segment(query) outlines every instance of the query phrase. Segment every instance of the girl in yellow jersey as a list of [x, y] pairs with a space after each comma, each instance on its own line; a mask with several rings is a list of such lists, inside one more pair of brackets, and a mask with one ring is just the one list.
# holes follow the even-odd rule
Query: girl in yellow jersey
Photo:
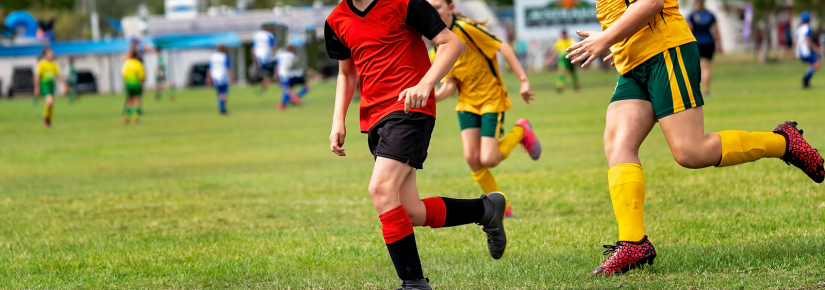
[[[512, 107], [499, 71], [496, 53], [500, 51], [521, 82], [520, 95], [528, 105], [534, 96], [529, 81], [512, 48], [499, 40], [479, 24], [455, 12], [452, 0], [427, 0], [439, 13], [441, 18], [447, 25], [466, 45], [465, 50], [445, 78], [444, 83], [435, 96], [437, 101], [445, 99], [459, 90], [457, 110], [464, 148], [464, 156], [472, 172], [473, 179], [481, 186], [485, 193], [501, 192], [489, 169], [496, 166], [509, 156], [514, 147], [520, 143], [525, 147], [533, 160], [537, 160], [541, 152], [540, 144], [534, 134], [529, 122], [525, 119], [518, 120], [512, 131], [502, 138], [504, 117], [504, 113]], [[508, 205], [505, 216], [512, 216], [512, 208]]]
[[34, 77], [35, 89], [35, 93], [36, 97], [42, 96], [45, 97], [44, 119], [44, 123], [47, 127], [51, 126], [52, 121], [54, 98], [57, 83], [63, 84], [64, 88], [66, 87], [60, 74], [53, 50], [48, 47], [43, 49], [41, 58], [38, 63]]
[[134, 123], [139, 123], [139, 118], [142, 113], [141, 110], [141, 100], [145, 76], [144, 66], [140, 60], [138, 52], [134, 49], [130, 49], [127, 55], [128, 57], [123, 66], [122, 73], [124, 80], [127, 97], [124, 110], [124, 124], [129, 124], [131, 118], [133, 118]]
[[796, 122], [783, 122], [771, 132], [724, 131], [705, 135], [700, 83], [701, 73], [698, 47], [686, 21], [680, 13], [677, 0], [598, 0], [596, 7], [598, 20], [602, 23], [603, 32], [578, 32], [585, 40], [568, 48], [567, 58], [585, 66], [609, 49], [613, 52], [604, 61], [613, 59], [620, 76], [607, 112], [604, 138], [605, 152], [609, 164], [608, 183], [619, 230], [619, 241], [614, 245], [606, 245], [608, 258], [591, 273], [598, 275], [608, 275], [621, 272], [653, 262], [656, 252], [645, 232], [644, 214], [645, 182], [638, 154], [639, 148], [655, 124], [659, 123], [676, 161], [682, 166], [689, 168], [720, 167], [736, 165], [767, 157], [779, 158], [800, 168], [817, 183], [821, 183], [825, 177], [822, 157], [802, 138], [801, 131], [796, 129]]

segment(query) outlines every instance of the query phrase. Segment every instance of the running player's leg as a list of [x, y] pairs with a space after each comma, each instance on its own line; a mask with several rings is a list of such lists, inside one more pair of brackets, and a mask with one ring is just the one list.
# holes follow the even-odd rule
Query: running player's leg
[[577, 91], [580, 89], [579, 81], [577, 73], [576, 66], [571, 64], [567, 69], [567, 70], [571, 76], [572, 81], [574, 86], [574, 90]]
[[284, 110], [290, 101], [291, 100], [292, 92], [292, 86], [287, 82], [283, 82], [281, 83], [282, 93], [282, 97], [278, 106], [279, 111], [280, 110]]
[[44, 117], [44, 122], [46, 126], [51, 126], [52, 121], [53, 113], [54, 98], [52, 94], [48, 94], [45, 98]]
[[608, 108], [604, 138], [604, 150], [610, 168], [608, 172], [608, 183], [615, 216], [618, 223], [619, 235], [619, 240], [615, 246], [604, 246], [611, 249], [610, 256], [591, 273], [599, 275], [608, 275], [626, 271], [641, 264], [652, 262], [656, 255], [652, 245], [647, 239], [645, 230], [644, 215], [645, 184], [640, 160], [638, 156], [639, 148], [656, 122], [653, 112], [653, 108], [650, 101], [638, 99], [626, 99], [613, 101]]
[[140, 122], [140, 118], [142, 114], [141, 101], [141, 96], [139, 93], [139, 95], [132, 97], [133, 106], [132, 104], [133, 112], [133, 121], [136, 125]]
[[216, 86], [219, 112], [221, 114], [226, 114], [227, 112], [226, 104], [227, 100], [228, 90], [228, 84], [224, 84]]
[[310, 88], [309, 81], [304, 77], [300, 77], [302, 87], [300, 91], [298, 91], [297, 96], [300, 98], [302, 98], [309, 92]]
[[809, 67], [806, 71], [803, 77], [803, 87], [805, 88], [809, 87], [810, 81], [815, 72], [820, 68], [821, 64], [821, 60], [814, 54], [813, 54], [809, 57], [810, 61], [807, 62], [809, 63]]
[[559, 57], [557, 72], [558, 74], [556, 82], [556, 86], [557, 92], [562, 93], [565, 87], [566, 78], [565, 80], [566, 70], [566, 65], [565, 63], [566, 59], [560, 58]]
[[158, 103], [161, 100], [162, 96], [162, 91], [164, 86], [164, 82], [162, 79], [158, 78], [156, 79], [155, 90], [155, 98]]
[[488, 237], [488, 249], [491, 256], [495, 259], [500, 259], [504, 252], [507, 244], [503, 224], [504, 207], [507, 201], [505, 196], [498, 192], [483, 195], [479, 198], [473, 199], [458, 199], [443, 197], [432, 197], [421, 199], [416, 184], [416, 170], [411, 170], [401, 186], [398, 196], [402, 206], [406, 211], [411, 221], [413, 226], [422, 226], [436, 228], [457, 226], [475, 223], [482, 226]]
[[709, 97], [711, 86], [711, 77], [712, 73], [711, 71], [712, 65], [712, 61], [710, 58], [706, 58], [702, 57], [704, 58], [700, 58], [701, 78], [702, 85], [704, 86], [703, 93], [704, 97]]

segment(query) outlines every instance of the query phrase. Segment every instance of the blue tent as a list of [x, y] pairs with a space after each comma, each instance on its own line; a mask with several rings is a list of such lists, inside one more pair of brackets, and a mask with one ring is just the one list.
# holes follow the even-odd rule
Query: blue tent
[[[97, 42], [89, 41], [65, 42], [59, 42], [49, 45], [54, 51], [56, 55], [69, 55], [92, 54], [108, 54], [125, 52], [129, 47], [129, 41], [124, 39], [115, 39], [108, 41], [101, 41]], [[44, 47], [48, 45], [39, 44], [34, 45], [0, 46], [0, 57], [9, 57], [32, 56], [40, 55]]]
[[228, 47], [236, 47], [241, 45], [241, 41], [236, 32], [224, 32], [222, 33], [218, 33], [203, 35], [172, 35], [156, 36], [153, 38], [153, 42], [156, 47], [163, 49], [177, 49], [194, 48], [215, 47], [220, 44], [226, 45]]

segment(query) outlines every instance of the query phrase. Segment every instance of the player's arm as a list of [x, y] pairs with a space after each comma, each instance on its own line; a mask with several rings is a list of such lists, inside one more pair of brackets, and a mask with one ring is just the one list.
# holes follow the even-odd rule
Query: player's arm
[[[578, 35], [586, 39], [566, 49], [570, 53], [565, 57], [568, 59], [573, 59], [572, 63], [578, 63], [582, 62], [582, 67], [586, 66], [608, 50], [610, 46], [631, 36], [644, 27], [648, 20], [662, 9], [664, 5], [664, 0], [637, 0], [632, 3], [618, 20], [611, 26], [602, 32], [594, 31], [585, 32], [577, 31]], [[612, 54], [604, 59], [605, 62], [612, 58]]]
[[36, 97], [40, 95], [40, 77], [41, 67], [39, 63], [38, 66], [36, 68], [35, 73], [33, 78], [34, 88], [34, 92]]
[[352, 100], [356, 86], [357, 80], [356, 67], [351, 57], [345, 60], [339, 60], [339, 71], [336, 90], [336, 94], [333, 118], [332, 128], [330, 136], [330, 145], [331, 151], [339, 156], [347, 156], [343, 147], [346, 135], [346, 128], [345, 121], [348, 108]]
[[465, 48], [465, 44], [459, 40], [457, 36], [448, 29], [435, 8], [425, 0], [409, 0], [405, 22], [420, 33], [438, 47], [435, 57], [431, 66], [425, 75], [416, 86], [406, 89], [399, 94], [399, 101], [405, 101], [405, 113], [412, 109], [425, 107], [430, 94], [434, 87], [452, 68], [458, 58]]
[[348, 108], [352, 100], [358, 78], [355, 64], [349, 49], [338, 36], [332, 28], [329, 22], [325, 22], [324, 34], [327, 53], [331, 59], [337, 59], [339, 63], [339, 72], [337, 81], [335, 105], [334, 107], [332, 127], [330, 137], [330, 148], [332, 152], [339, 156], [347, 156], [343, 147], [346, 135], [346, 130], [345, 121]]
[[719, 54], [723, 53], [722, 47], [721, 36], [720, 32], [718, 28], [718, 24], [714, 23], [712, 26], [713, 32], [714, 42], [716, 45], [716, 49]]
[[457, 89], [457, 85], [455, 79], [451, 77], [444, 78], [444, 80], [440, 88], [435, 91], [435, 101], [439, 102], [446, 99], [451, 96], [455, 93]]
[[813, 41], [811, 37], [805, 37], [805, 40], [810, 48], [814, 53], [814, 54], [818, 54], [819, 50], [819, 46]]
[[516, 55], [513, 49], [510, 45], [505, 42], [502, 42], [499, 48], [499, 52], [501, 53], [505, 60], [509, 65], [518, 78], [520, 82], [520, 94], [525, 102], [529, 104], [530, 101], [534, 99], [533, 96], [535, 95], [532, 91], [531, 86], [529, 80]]

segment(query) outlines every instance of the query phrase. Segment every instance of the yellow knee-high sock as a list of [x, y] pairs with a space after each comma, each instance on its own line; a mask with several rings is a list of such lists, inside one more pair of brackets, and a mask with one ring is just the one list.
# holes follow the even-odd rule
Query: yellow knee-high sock
[[53, 105], [50, 105], [46, 104], [44, 110], [44, 118], [51, 120], [52, 119], [53, 111]]
[[507, 159], [514, 148], [520, 143], [524, 136], [525, 132], [524, 128], [520, 126], [515, 126], [512, 131], [503, 137], [499, 142], [498, 148], [502, 155], [502, 160]]
[[609, 187], [610, 192], [615, 215], [618, 222], [620, 241], [639, 241], [646, 235], [644, 223], [644, 209], [645, 187], [643, 172], [640, 165], [628, 163], [617, 165], [609, 169], [608, 173]]
[[785, 154], [786, 144], [785, 136], [771, 132], [757, 132], [735, 131], [722, 131], [717, 133], [721, 136], [722, 150], [722, 154], [720, 162], [716, 167], [722, 167], [735, 165], [754, 161], [766, 157], [780, 158]]
[[500, 190], [495, 179], [487, 167], [483, 167], [476, 172], [472, 172], [472, 176], [475, 181], [481, 186], [485, 193], [500, 192]]

